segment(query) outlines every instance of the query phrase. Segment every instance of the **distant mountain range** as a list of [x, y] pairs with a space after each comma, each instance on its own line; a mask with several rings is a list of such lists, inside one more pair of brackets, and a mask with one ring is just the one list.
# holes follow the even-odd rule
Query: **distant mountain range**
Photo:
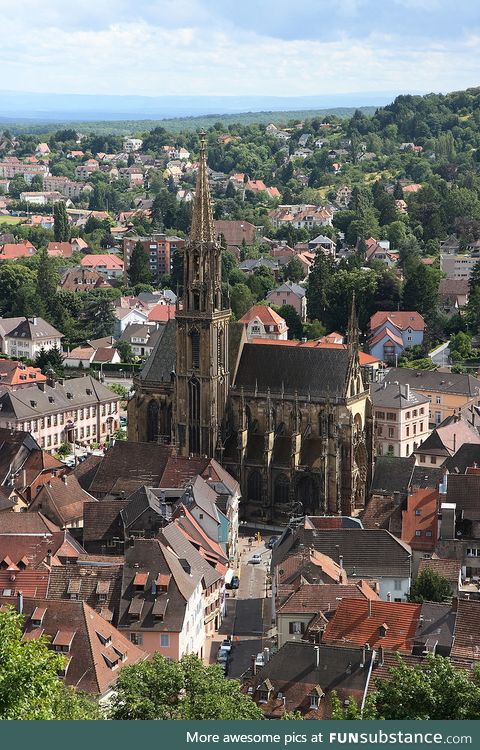
[[152, 97], [146, 96], [54, 94], [29, 92], [0, 91], [0, 121], [6, 123], [10, 121], [29, 120], [33, 122], [86, 121], [146, 120], [191, 117], [266, 111], [272, 112], [382, 106], [392, 101], [400, 92], [357, 93], [347, 94], [293, 97], [261, 96], [166, 96]]

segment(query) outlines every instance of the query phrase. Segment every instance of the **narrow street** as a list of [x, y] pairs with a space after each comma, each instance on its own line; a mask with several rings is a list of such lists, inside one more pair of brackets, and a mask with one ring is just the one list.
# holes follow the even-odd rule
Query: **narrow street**
[[[261, 651], [265, 645], [264, 637], [270, 625], [270, 598], [267, 598], [266, 580], [271, 554], [265, 547], [264, 543], [253, 543], [251, 550], [244, 543], [240, 567], [240, 586], [235, 596], [228, 599], [228, 616], [224, 622], [220, 632], [225, 635], [232, 635], [234, 643], [229, 666], [228, 676], [232, 678], [239, 678], [250, 666], [252, 657]], [[254, 565], [248, 562], [254, 553], [262, 555], [262, 563]]]

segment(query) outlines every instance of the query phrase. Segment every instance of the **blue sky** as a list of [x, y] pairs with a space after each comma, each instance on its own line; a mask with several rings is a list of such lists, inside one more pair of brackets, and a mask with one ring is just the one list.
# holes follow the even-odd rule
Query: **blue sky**
[[476, 0], [69, 0], [0, 0], [3, 39], [0, 48], [0, 89], [68, 93], [167, 95], [312, 95], [388, 91], [447, 91], [480, 84], [480, 2]]

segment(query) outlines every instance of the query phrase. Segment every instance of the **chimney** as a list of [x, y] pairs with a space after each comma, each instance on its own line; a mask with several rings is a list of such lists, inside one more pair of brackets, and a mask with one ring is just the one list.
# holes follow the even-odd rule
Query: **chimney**
[[384, 662], [384, 650], [383, 646], [380, 646], [378, 649], [378, 664], [379, 666], [383, 666]]
[[24, 613], [23, 612], [24, 606], [23, 593], [22, 591], [18, 591], [17, 594], [17, 612], [20, 614]]
[[315, 662], [315, 667], [318, 668], [319, 666], [319, 653], [320, 651], [319, 646], [315, 646], [314, 648]]
[[391, 602], [391, 592], [388, 592], [387, 595], [387, 601], [390, 602]]
[[267, 664], [270, 658], [270, 649], [267, 647], [266, 646], [263, 650], [264, 658], [264, 664]]
[[371, 599], [368, 599], [368, 617], [371, 617], [372, 615], [372, 603]]
[[251, 657], [252, 665], [252, 672], [253, 676], [255, 676], [257, 672], [256, 660], [256, 656], [254, 653]]
[[63, 482], [66, 486], [68, 483], [67, 476], [65, 474], [61, 477]]
[[454, 597], [452, 598], [451, 607], [451, 611], [453, 612], [457, 612], [458, 604], [458, 597]]
[[46, 559], [46, 563], [48, 567], [51, 567], [52, 561], [52, 550], [50, 549], [48, 549]]
[[339, 565], [342, 570], [343, 570], [343, 555], [340, 554], [339, 557]]
[[405, 396], [407, 400], [410, 400], [410, 385], [407, 383], [405, 387]]

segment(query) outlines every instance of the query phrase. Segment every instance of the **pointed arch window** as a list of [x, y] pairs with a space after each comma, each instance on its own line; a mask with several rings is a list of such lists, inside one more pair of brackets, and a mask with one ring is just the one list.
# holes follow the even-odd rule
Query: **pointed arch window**
[[195, 329], [190, 332], [191, 344], [191, 360], [193, 369], [198, 369], [200, 366], [200, 334], [198, 330]]

